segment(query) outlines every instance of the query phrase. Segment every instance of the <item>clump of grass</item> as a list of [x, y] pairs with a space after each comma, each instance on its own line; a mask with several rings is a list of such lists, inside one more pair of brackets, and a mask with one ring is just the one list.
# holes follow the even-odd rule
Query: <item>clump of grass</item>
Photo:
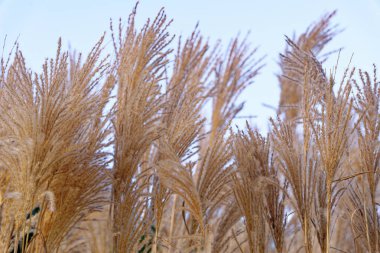
[[[234, 129], [235, 118], [243, 108], [239, 96], [263, 69], [263, 60], [255, 48], [251, 48], [247, 39], [234, 38], [225, 50], [220, 44], [213, 46], [203, 37], [197, 26], [187, 39], [180, 38], [175, 46], [168, 28], [171, 22], [162, 9], [140, 29], [135, 24], [137, 5], [124, 26], [121, 20], [116, 32], [111, 22], [111, 36], [114, 52], [108, 56], [103, 53], [104, 34], [86, 57], [64, 51], [59, 40], [56, 57], [45, 61], [40, 74], [30, 70], [17, 43], [7, 59], [1, 59], [0, 92], [0, 252], [126, 252], [153, 253], [290, 252], [378, 252], [380, 231], [378, 210], [379, 124], [380, 89], [375, 66], [373, 77], [365, 71], [347, 67], [341, 82], [336, 77], [336, 68], [328, 75], [324, 69], [323, 64], [328, 54], [322, 55], [322, 49], [339, 32], [330, 24], [335, 12], [327, 14], [300, 36], [285, 40], [287, 47], [280, 59], [281, 74], [279, 78], [281, 95], [277, 119], [270, 119], [271, 129], [266, 136], [248, 124], [244, 129]], [[206, 115], [205, 108], [212, 110]]]
[[[102, 94], [109, 88], [99, 80], [108, 71], [108, 63], [100, 58], [103, 36], [92, 50], [83, 64], [78, 60], [73, 64], [68, 64], [68, 52], [61, 52], [60, 41], [56, 58], [46, 61], [41, 74], [34, 73], [26, 67], [24, 57], [20, 51], [16, 51], [13, 63], [9, 67], [2, 79], [0, 108], [1, 112], [1, 159], [4, 183], [6, 183], [4, 203], [1, 216], [2, 227], [1, 232], [3, 249], [16, 248], [21, 239], [23, 251], [27, 248], [35, 252], [46, 251], [50, 252], [58, 249], [68, 233], [89, 214], [98, 210], [107, 200], [100, 195], [108, 185], [104, 171], [109, 160], [103, 149], [108, 145], [105, 141], [110, 132], [102, 113], [109, 97]], [[28, 216], [38, 206], [41, 210], [33, 223]]]

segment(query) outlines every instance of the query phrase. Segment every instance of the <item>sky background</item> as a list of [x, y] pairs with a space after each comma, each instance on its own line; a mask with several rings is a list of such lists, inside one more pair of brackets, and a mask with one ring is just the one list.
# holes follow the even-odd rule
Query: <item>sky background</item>
[[[380, 67], [380, 0], [288, 0], [284, 1], [276, 0], [186, 0], [142, 0], [139, 5], [137, 18], [138, 24], [142, 25], [148, 17], [154, 18], [161, 7], [165, 7], [168, 17], [174, 20], [169, 30], [173, 34], [187, 36], [192, 32], [197, 22], [203, 35], [213, 41], [220, 39], [225, 44], [238, 34], [244, 35], [250, 30], [249, 41], [253, 48], [259, 46], [257, 57], [265, 56], [265, 66], [253, 85], [244, 92], [241, 99], [246, 101], [245, 109], [241, 112], [240, 116], [253, 115], [258, 117], [250, 120], [252, 124], [265, 131], [268, 126], [268, 118], [275, 115], [275, 111], [262, 104], [266, 104], [277, 107], [280, 92], [276, 75], [280, 72], [277, 64], [280, 52], [285, 48], [284, 35], [300, 34], [312, 23], [318, 21], [325, 13], [337, 10], [337, 14], [333, 21], [343, 30], [328, 46], [324, 52], [344, 47], [340, 57], [339, 74], [346, 67], [353, 53], [353, 65], [371, 71], [373, 62]], [[118, 0], [67, 0], [63, 1], [47, 0], [0, 0], [0, 43], [7, 34], [6, 53], [17, 37], [28, 66], [38, 72], [46, 57], [54, 57], [58, 39], [61, 35], [64, 49], [72, 48], [82, 52], [87, 53], [105, 31], [109, 31], [109, 23], [110, 17], [116, 21], [120, 18], [126, 20], [136, 1]], [[332, 55], [324, 66], [328, 72], [336, 62], [337, 55]], [[245, 120], [237, 120], [236, 124], [240, 124]]]

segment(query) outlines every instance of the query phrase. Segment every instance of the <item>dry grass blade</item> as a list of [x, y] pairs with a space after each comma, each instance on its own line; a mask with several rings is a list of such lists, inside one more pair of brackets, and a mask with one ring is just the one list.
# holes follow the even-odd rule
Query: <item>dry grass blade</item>
[[[197, 151], [196, 144], [199, 140], [205, 119], [202, 115], [201, 111], [208, 96], [208, 91], [205, 85], [209, 76], [210, 68], [211, 58], [208, 54], [209, 45], [205, 42], [196, 29], [182, 46], [182, 40], [179, 41], [177, 53], [175, 57], [173, 73], [166, 88], [165, 103], [163, 110], [162, 125], [164, 129], [160, 142], [153, 160], [154, 163], [167, 159], [164, 146], [169, 145], [182, 162], [191, 158]], [[160, 232], [160, 225], [163, 218], [165, 205], [170, 198], [170, 191], [158, 182], [153, 191], [155, 194], [154, 200], [155, 206], [156, 225], [158, 233]], [[174, 226], [179, 224], [170, 224], [171, 231], [175, 230]], [[177, 205], [175, 200], [172, 206]], [[172, 220], [176, 214], [174, 211]]]
[[370, 75], [366, 72], [359, 71], [360, 78], [360, 82], [354, 80], [353, 82], [357, 91], [354, 108], [358, 115], [363, 115], [358, 130], [358, 142], [359, 162], [358, 171], [359, 175], [352, 186], [351, 185], [347, 203], [348, 211], [351, 215], [352, 228], [354, 235], [358, 235], [355, 246], [362, 250], [364, 249], [369, 252], [377, 252], [380, 247], [380, 240], [379, 242], [380, 230], [377, 198], [378, 188], [378, 183], [380, 178], [378, 173], [380, 157], [379, 146], [380, 123], [379, 119], [380, 105], [380, 93], [379, 84], [376, 77], [376, 67], [374, 67], [374, 76], [372, 81]]
[[237, 98], [244, 89], [253, 82], [254, 77], [258, 74], [262, 67], [261, 63], [262, 59], [256, 60], [255, 56], [258, 49], [250, 50], [248, 45], [245, 39], [241, 41], [237, 38], [230, 43], [225, 56], [220, 56], [215, 66], [215, 80], [213, 85], [214, 93], [212, 99], [213, 99], [211, 136], [210, 141], [214, 138], [217, 132], [229, 125], [231, 121], [239, 112], [243, 108], [243, 104], [236, 105]]
[[289, 122], [282, 122], [278, 119], [277, 123], [272, 119], [273, 130], [272, 137], [276, 160], [278, 167], [288, 182], [292, 197], [290, 201], [302, 226], [305, 251], [308, 252], [312, 252], [311, 218], [311, 212], [313, 204], [313, 197], [316, 187], [316, 183], [315, 179], [318, 166], [318, 159], [315, 150], [310, 145], [310, 136], [307, 131], [304, 130], [304, 138], [303, 143], [299, 143], [294, 132], [294, 126]]
[[[234, 138], [234, 152], [235, 164], [237, 169], [237, 173], [233, 175], [233, 187], [235, 196], [245, 220], [246, 230], [250, 252], [266, 252], [266, 239], [267, 235], [266, 226], [267, 214], [275, 214], [266, 208], [268, 203], [265, 203], [267, 193], [273, 193], [272, 188], [267, 184], [266, 179], [270, 180], [273, 175], [270, 166], [270, 146], [266, 139], [261, 136], [258, 132], [255, 132], [247, 126], [247, 133], [240, 131]], [[281, 232], [273, 238], [278, 249], [282, 249], [284, 227], [283, 224], [283, 216], [277, 224], [270, 223], [270, 231]], [[279, 206], [271, 206], [275, 208]]]
[[197, 169], [197, 189], [201, 198], [203, 211], [205, 220], [212, 220], [219, 208], [223, 205], [225, 201], [232, 192], [228, 187], [230, 180], [230, 176], [232, 172], [232, 167], [229, 163], [231, 162], [232, 154], [231, 146], [233, 142], [231, 138], [225, 138], [225, 129], [217, 134], [214, 140], [202, 155], [203, 155], [199, 161]]
[[259, 178], [255, 181], [251, 181], [249, 178], [245, 177], [238, 178], [236, 174], [233, 177], [233, 186], [235, 197], [237, 201], [244, 218], [245, 222], [245, 226], [248, 239], [249, 252], [257, 252], [264, 253], [266, 250], [266, 226], [265, 222], [263, 202], [262, 198], [262, 194], [252, 187], [252, 184], [258, 184], [262, 187], [263, 185], [258, 182], [261, 179]]
[[160, 137], [159, 112], [163, 107], [163, 101], [159, 85], [163, 75], [167, 61], [166, 56], [171, 52], [167, 48], [170, 39], [166, 29], [169, 23], [163, 10], [159, 13], [153, 22], [148, 21], [140, 31], [136, 33], [135, 22], [135, 9], [130, 17], [127, 28], [123, 37], [121, 25], [119, 31], [119, 45], [114, 41], [117, 58], [117, 99], [115, 115], [113, 121], [115, 133], [112, 203], [114, 243], [113, 247], [115, 252], [129, 252], [133, 250], [138, 242], [150, 225], [146, 220], [148, 213], [148, 207], [144, 197], [148, 190], [148, 174], [141, 171], [144, 154], [149, 151], [152, 143]]
[[216, 233], [213, 243], [213, 247], [212, 252], [219, 253], [223, 252], [227, 252], [230, 247], [233, 236], [231, 234], [231, 230], [235, 225], [240, 220], [242, 215], [240, 210], [234, 198], [231, 202], [227, 204], [224, 211], [220, 221], [217, 226]]
[[[286, 120], [293, 120], [300, 116], [300, 109], [298, 109], [302, 101], [302, 85], [298, 85], [303, 82], [303, 76], [302, 74], [304, 63], [299, 62], [300, 65], [296, 67], [287, 60], [290, 59], [294, 62], [302, 60], [295, 52], [294, 47], [289, 47], [285, 52], [280, 59], [281, 74], [278, 77], [280, 83], [281, 91], [279, 107], [279, 114], [284, 113]], [[296, 47], [303, 51], [312, 53], [317, 56], [319, 56], [324, 47], [328, 44], [337, 33], [337, 31], [334, 26], [331, 26], [331, 19], [335, 16], [336, 12], [332, 12], [323, 16], [319, 22], [310, 26], [307, 30], [296, 39], [295, 37], [293, 40]]]
[[182, 46], [180, 41], [174, 64], [174, 68], [172, 76], [167, 86], [166, 101], [165, 108], [163, 114], [163, 124], [166, 128], [166, 138], [181, 159], [189, 158], [190, 154], [189, 149], [199, 137], [205, 119], [202, 115], [201, 111], [208, 96], [209, 91], [205, 85], [208, 79], [210, 72], [211, 56], [207, 55], [209, 47], [207, 43], [203, 42], [203, 38], [200, 36], [199, 31], [195, 30]]
[[333, 183], [342, 167], [342, 162], [348, 149], [350, 137], [352, 130], [350, 126], [352, 118], [352, 111], [353, 101], [350, 97], [351, 91], [351, 87], [350, 82], [351, 76], [349, 76], [347, 81], [343, 80], [336, 95], [333, 90], [335, 82], [332, 76], [329, 82], [329, 86], [326, 87], [322, 96], [321, 107], [321, 116], [320, 120], [311, 118], [314, 122], [312, 125], [313, 134], [315, 135], [315, 141], [321, 161], [321, 165], [325, 176], [324, 185], [324, 196], [326, 200], [326, 206], [322, 205], [323, 209], [325, 208], [326, 216], [326, 223], [325, 234], [326, 232], [325, 246], [320, 246], [328, 253], [330, 249], [331, 229], [332, 219], [335, 203], [339, 198], [340, 191], [339, 188], [334, 186]]
[[172, 160], [164, 160], [159, 163], [159, 169], [158, 174], [164, 186], [171, 190], [174, 194], [178, 194], [184, 201], [184, 206], [183, 210], [191, 213], [195, 218], [200, 228], [200, 232], [203, 233], [204, 231], [203, 219], [202, 210], [200, 199], [198, 195], [190, 173], [191, 168], [191, 164], [188, 165], [188, 167], [184, 167], [179, 163]]

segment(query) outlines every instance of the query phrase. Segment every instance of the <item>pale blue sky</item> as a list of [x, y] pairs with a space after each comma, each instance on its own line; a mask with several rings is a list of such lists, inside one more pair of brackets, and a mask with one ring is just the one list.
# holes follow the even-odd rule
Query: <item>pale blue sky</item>
[[[337, 9], [338, 13], [334, 20], [345, 30], [334, 39], [326, 51], [344, 47], [341, 57], [341, 67], [343, 69], [354, 52], [353, 62], [355, 66], [371, 70], [372, 63], [380, 64], [380, 0], [321, 0], [317, 1], [305, 0], [264, 0], [260, 1], [252, 0], [189, 0], [185, 1], [175, 0], [142, 0], [138, 10], [138, 20], [140, 24], [148, 17], [154, 17], [161, 7], [165, 7], [168, 17], [175, 19], [170, 28], [171, 33], [189, 35], [199, 20], [201, 33], [212, 40], [220, 39], [226, 42], [239, 33], [251, 32], [249, 39], [253, 47], [260, 46], [258, 56], [267, 55], [265, 61], [266, 65], [261, 74], [250, 88], [246, 90], [242, 98], [247, 101], [246, 106], [241, 115], [258, 115], [252, 122], [261, 128], [267, 128], [267, 118], [274, 115], [274, 111], [262, 106], [263, 102], [277, 107], [279, 95], [278, 83], [275, 75], [278, 71], [277, 63], [278, 55], [284, 48], [284, 35], [290, 35], [303, 32], [310, 23], [319, 19], [323, 14]], [[110, 17], [116, 20], [120, 17], [126, 19], [136, 1], [116, 0], [67, 0], [63, 1], [47, 0], [0, 0], [0, 35], [1, 41], [7, 34], [9, 47], [19, 35], [19, 41], [23, 52], [26, 57], [28, 66], [35, 70], [39, 70], [44, 58], [48, 56], [54, 56], [58, 37], [62, 36], [63, 44], [66, 49], [70, 43], [72, 48], [85, 52], [89, 50], [103, 32], [108, 30]], [[337, 61], [334, 55], [331, 60], [324, 67], [329, 68]]]

